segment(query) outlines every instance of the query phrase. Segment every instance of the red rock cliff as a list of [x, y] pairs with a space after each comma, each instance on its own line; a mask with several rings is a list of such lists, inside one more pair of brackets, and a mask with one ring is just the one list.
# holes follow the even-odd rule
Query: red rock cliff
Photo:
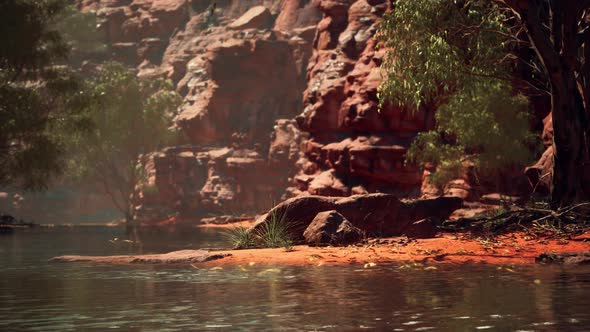
[[292, 121], [278, 119], [293, 118], [302, 108], [302, 94], [307, 84], [306, 73], [317, 23], [322, 16], [316, 0], [82, 0], [78, 3], [81, 10], [97, 10], [113, 58], [138, 69], [138, 76], [143, 78], [162, 77], [172, 79], [184, 101], [175, 123], [184, 133], [186, 145], [166, 149], [143, 156], [140, 161], [146, 170], [147, 178], [137, 188], [136, 219], [145, 222], [160, 220], [178, 212], [187, 215], [201, 215], [208, 212], [229, 214], [266, 209], [282, 195], [297, 155], [297, 141], [300, 135]]
[[381, 18], [391, 4], [385, 0], [322, 0], [319, 5], [323, 14], [314, 42], [314, 49], [308, 68], [308, 84], [304, 96], [304, 110], [296, 119], [300, 128], [311, 137], [302, 144], [303, 157], [298, 163], [300, 171], [294, 180], [296, 187], [290, 191], [294, 194], [305, 192], [322, 195], [339, 196], [378, 191], [405, 194], [418, 193], [423, 174], [417, 169], [404, 165], [405, 153], [412, 139], [417, 132], [429, 129], [434, 125], [434, 115], [423, 111], [412, 113], [402, 108], [387, 106], [379, 112], [378, 107], [377, 88], [381, 80], [380, 65], [384, 52], [376, 50], [374, 36]]
[[385, 52], [376, 49], [374, 37], [382, 17], [392, 4], [390, 0], [226, 0], [221, 1], [175, 0], [81, 0], [80, 5], [83, 10], [97, 10], [114, 57], [137, 68], [140, 78], [167, 77], [175, 83], [185, 102], [175, 123], [186, 135], [186, 145], [166, 149], [141, 157], [148, 178], [137, 187], [136, 219], [145, 222], [162, 219], [178, 212], [185, 214], [258, 212], [280, 199], [286, 188], [289, 196], [308, 194], [339, 196], [371, 192], [384, 192], [418, 196], [423, 177], [420, 169], [404, 165], [406, 151], [416, 133], [433, 128], [434, 114], [421, 110], [414, 112], [390, 105], [378, 110], [377, 88], [381, 80], [380, 65]]

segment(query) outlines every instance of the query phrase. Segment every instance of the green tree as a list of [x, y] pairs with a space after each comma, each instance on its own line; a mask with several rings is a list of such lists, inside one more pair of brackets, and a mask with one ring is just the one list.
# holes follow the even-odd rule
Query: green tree
[[[590, 198], [590, 183], [586, 174], [589, 169], [589, 147], [590, 83], [590, 30], [587, 18], [590, 13], [590, 1], [560, 0], [498, 0], [494, 1], [472, 0], [437, 0], [418, 2], [399, 0], [383, 25], [382, 36], [387, 46], [393, 48], [383, 66], [389, 74], [381, 89], [383, 98], [406, 102], [410, 100], [425, 107], [437, 107], [447, 103], [452, 98], [463, 95], [466, 88], [481, 86], [494, 79], [507, 82], [520, 89], [526, 86], [537, 88], [546, 84], [551, 101], [554, 132], [554, 162], [552, 184], [552, 203], [555, 208]], [[512, 69], [515, 63], [527, 66], [533, 73], [528, 81], [517, 81]], [[518, 45], [532, 49], [537, 57], [522, 59], [515, 50]], [[535, 78], [545, 82], [534, 82]]]
[[407, 159], [420, 164], [433, 163], [438, 167], [433, 176], [434, 182], [440, 185], [458, 176], [467, 160], [474, 164], [476, 172], [488, 175], [515, 164], [523, 165], [531, 160], [530, 150], [534, 137], [530, 131], [527, 98], [513, 92], [515, 60], [511, 54], [519, 40], [511, 36], [511, 26], [505, 24], [508, 20], [507, 12], [487, 1], [474, 1], [462, 2], [446, 0], [416, 1], [398, 0], [392, 12], [386, 15], [378, 37], [389, 50], [382, 66], [387, 77], [379, 88], [382, 106], [389, 102], [394, 102], [410, 111], [422, 108], [436, 112], [436, 130], [419, 134], [408, 152]]
[[55, 27], [60, 34], [70, 50], [68, 60], [70, 66], [78, 67], [86, 61], [102, 62], [108, 59], [106, 40], [103, 30], [98, 29], [100, 22], [95, 12], [91, 11], [87, 12], [82, 12], [72, 5], [68, 5], [60, 13], [55, 23]]
[[590, 1], [586, 0], [495, 0], [500, 7], [509, 9], [514, 15], [515, 20], [524, 30], [532, 48], [538, 56], [542, 68], [547, 75], [550, 87], [552, 118], [554, 132], [553, 151], [552, 204], [555, 208], [590, 199], [590, 48]]
[[441, 186], [450, 180], [458, 178], [465, 167], [465, 162], [474, 165], [477, 177], [488, 176], [497, 177], [499, 171], [514, 165], [525, 165], [531, 161], [531, 146], [535, 145], [536, 137], [529, 131], [530, 125], [527, 99], [522, 96], [514, 96], [510, 94], [510, 87], [494, 80], [488, 84], [480, 83], [450, 98], [447, 104], [442, 105], [436, 112], [437, 129], [433, 131], [419, 133], [408, 152], [407, 159], [423, 166], [430, 162], [437, 166], [436, 171], [431, 175], [434, 184]]
[[132, 204], [135, 187], [142, 178], [142, 170], [137, 167], [140, 155], [157, 149], [174, 141], [176, 134], [171, 128], [173, 119], [182, 100], [174, 90], [171, 82], [163, 80], [139, 80], [134, 73], [119, 64], [109, 63], [102, 67], [95, 78], [89, 81], [86, 90], [92, 101], [87, 113], [93, 121], [94, 127], [91, 132], [77, 137], [76, 148], [72, 153], [71, 169], [82, 179], [89, 179], [96, 183], [101, 191], [110, 197], [114, 205], [125, 217], [128, 222], [133, 218]]
[[83, 113], [87, 99], [81, 92], [80, 79], [66, 66], [59, 66], [66, 61], [69, 49], [67, 44], [55, 25], [69, 4], [65, 0], [5, 0], [0, 2], [0, 85], [0, 185], [9, 186], [19, 186], [28, 189], [43, 189], [51, 178], [59, 174], [63, 170], [64, 143], [63, 136], [57, 133], [73, 132], [87, 128], [89, 124]]

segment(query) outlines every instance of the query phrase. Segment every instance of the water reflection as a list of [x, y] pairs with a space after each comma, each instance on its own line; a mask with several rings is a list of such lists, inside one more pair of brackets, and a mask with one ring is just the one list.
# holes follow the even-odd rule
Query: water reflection
[[[47, 264], [43, 261], [56, 253], [104, 254], [117, 249], [105, 249], [104, 243], [117, 234], [96, 232], [87, 232], [84, 242], [70, 239], [72, 235], [49, 233], [1, 239], [0, 245], [3, 255], [0, 267], [0, 331], [102, 331], [109, 329], [132, 331], [262, 331], [267, 330], [296, 331], [356, 331], [360, 330], [425, 331], [584, 331], [589, 322], [587, 310], [590, 306], [590, 268], [567, 270], [543, 267], [515, 268], [515, 272], [484, 266], [440, 267], [436, 270], [426, 270], [422, 268], [400, 269], [396, 265], [365, 269], [356, 266], [334, 267], [286, 267], [248, 266], [221, 269], [153, 266], [125, 267], [95, 266], [80, 264]], [[200, 240], [170, 235], [159, 235], [161, 250]], [[206, 246], [221, 245], [219, 234], [199, 234]], [[143, 241], [147, 250], [157, 250], [157, 245], [148, 239]]]

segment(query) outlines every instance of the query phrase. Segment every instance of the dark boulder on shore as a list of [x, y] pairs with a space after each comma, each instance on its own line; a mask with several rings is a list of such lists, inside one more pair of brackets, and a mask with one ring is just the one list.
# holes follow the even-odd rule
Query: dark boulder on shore
[[336, 246], [352, 244], [359, 241], [363, 238], [363, 234], [361, 230], [354, 226], [343, 216], [335, 210], [331, 210], [318, 213], [304, 232], [303, 235], [307, 244], [316, 245], [328, 244]]
[[296, 239], [302, 239], [304, 232], [318, 214], [322, 212], [334, 210], [340, 214], [354, 226], [369, 235], [382, 236], [388, 236], [411, 235], [417, 237], [433, 237], [436, 233], [436, 227], [440, 221], [447, 219], [453, 211], [462, 207], [462, 199], [455, 197], [442, 197], [434, 199], [407, 201], [401, 201], [396, 196], [388, 194], [368, 194], [345, 197], [306, 196], [293, 198], [282, 202], [258, 219], [252, 230], [260, 229], [264, 223], [268, 223], [277, 218], [289, 224], [289, 228]]

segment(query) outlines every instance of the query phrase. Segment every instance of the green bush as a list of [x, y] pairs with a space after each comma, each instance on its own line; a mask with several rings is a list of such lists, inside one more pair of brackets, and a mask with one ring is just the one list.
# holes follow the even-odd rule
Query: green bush
[[386, 14], [378, 34], [378, 39], [387, 51], [382, 67], [384, 79], [379, 89], [380, 106], [394, 104], [408, 112], [420, 110], [427, 112], [436, 112], [436, 127], [431, 131], [419, 134], [407, 155], [407, 160], [421, 165], [432, 164], [437, 167], [432, 176], [433, 183], [440, 185], [458, 176], [463, 170], [465, 162], [473, 163], [477, 175], [492, 175], [510, 166], [520, 166], [530, 163], [536, 141], [530, 130], [528, 99], [516, 93], [512, 84], [517, 78], [514, 71], [516, 64], [512, 51], [517, 48], [514, 38], [510, 37], [512, 27], [509, 22], [510, 13], [492, 2], [481, 0], [462, 2], [443, 0], [421, 1], [399, 0], [392, 11]]

